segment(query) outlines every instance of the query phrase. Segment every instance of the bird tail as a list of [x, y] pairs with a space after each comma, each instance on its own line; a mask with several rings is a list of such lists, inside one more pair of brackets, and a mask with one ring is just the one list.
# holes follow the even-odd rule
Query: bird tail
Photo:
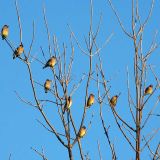
[[64, 115], [65, 113], [65, 109], [66, 111], [65, 107], [63, 107], [62, 112]]
[[14, 60], [17, 56], [17, 49], [16, 49], [13, 54], [13, 58]]
[[48, 93], [48, 91], [49, 90], [45, 89], [45, 93]]
[[2, 39], [3, 41], [6, 37], [2, 35]]
[[109, 104], [113, 109], [114, 105], [110, 102], [109, 103]]
[[14, 55], [13, 53], [13, 59], [17, 58], [16, 57], [15, 53]]
[[44, 70], [46, 68], [46, 64], [43, 68]]

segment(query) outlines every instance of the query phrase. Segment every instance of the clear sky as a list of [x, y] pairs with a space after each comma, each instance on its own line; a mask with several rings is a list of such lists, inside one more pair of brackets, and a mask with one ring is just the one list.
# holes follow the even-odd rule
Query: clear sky
[[[29, 148], [33, 147], [39, 150], [43, 147], [46, 155], [49, 160], [58, 159], [68, 159], [68, 154], [66, 149], [57, 141], [56, 137], [48, 132], [35, 120], [44, 121], [36, 109], [21, 102], [16, 96], [15, 90], [24, 98], [33, 101], [33, 97], [26, 66], [18, 59], [13, 61], [12, 56], [12, 51], [2, 39], [0, 42], [0, 85], [1, 91], [0, 98], [1, 102], [0, 107], [0, 159], [4, 160], [8, 158], [10, 153], [12, 154], [11, 160], [28, 160], [30, 159], [37, 160], [41, 158]], [[47, 36], [43, 18], [42, 6], [46, 6], [46, 13], [49, 29], [51, 35], [56, 35], [58, 40], [61, 52], [63, 41], [67, 46], [67, 54], [69, 57], [71, 52], [69, 38], [70, 32], [67, 26], [69, 24], [77, 37], [81, 45], [85, 48], [85, 44], [84, 37], [88, 35], [89, 27], [89, 0], [51, 0], [41, 0], [37, 1], [19, 0], [18, 3], [21, 19], [23, 31], [23, 41], [25, 50], [28, 50], [31, 42], [32, 32], [32, 27], [33, 19], [35, 22], [35, 42], [33, 46], [32, 54], [38, 56], [44, 63], [40, 48], [41, 45], [49, 58]], [[134, 125], [130, 117], [127, 100], [127, 84], [126, 67], [129, 66], [131, 90], [134, 97], [135, 93], [133, 74], [133, 53], [134, 53], [132, 41], [123, 33], [118, 23], [116, 18], [106, 0], [93, 0], [94, 9], [93, 22], [93, 29], [95, 32], [101, 12], [103, 17], [99, 35], [97, 38], [97, 43], [100, 47], [104, 43], [105, 39], [113, 33], [113, 37], [106, 47], [101, 50], [101, 55], [106, 78], [110, 81], [111, 88], [110, 95], [121, 93], [117, 106], [118, 113], [131, 124]], [[84, 153], [89, 155], [91, 159], [95, 160], [99, 159], [97, 144], [97, 140], [99, 140], [103, 159], [107, 159], [111, 158], [107, 140], [104, 134], [99, 115], [99, 106], [96, 102], [91, 109], [87, 113], [87, 117], [85, 121], [86, 126], [88, 125], [93, 112], [94, 114], [91, 127], [88, 131], [86, 136], [82, 140], [82, 145]], [[103, 113], [105, 120], [106, 126], [110, 125], [110, 132], [111, 141], [115, 143], [118, 159], [134, 159], [134, 153], [118, 129], [109, 106], [105, 105], [103, 108]], [[9, 38], [16, 47], [19, 43], [19, 31], [14, 0], [0, 0], [0, 27], [8, 23], [10, 31]], [[154, 8], [153, 14], [145, 31], [143, 44], [144, 54], [147, 50], [152, 40], [154, 34], [160, 27], [160, 21], [159, 16], [160, 2], [156, 0]], [[83, 74], [88, 72], [88, 57], [80, 52], [74, 41], [75, 49], [75, 59], [73, 64], [72, 79], [71, 84], [77, 84]], [[81, 118], [84, 104], [86, 78], [82, 83], [80, 87], [73, 96], [73, 104], [71, 110], [77, 126], [79, 126], [79, 122]], [[112, 0], [115, 6], [127, 31], [131, 32], [131, 1], [121, 1]], [[46, 78], [52, 78], [49, 70], [42, 70], [42, 65], [34, 61], [32, 65], [33, 70], [34, 80], [43, 84]], [[46, 105], [46, 112], [49, 118], [59, 132], [63, 131], [57, 115], [57, 111], [55, 105]], [[159, 60], [160, 58], [159, 47], [151, 57], [149, 63], [154, 65], [156, 74], [159, 76]], [[151, 130], [159, 127], [159, 117], [151, 119], [144, 131], [142, 135], [147, 135]], [[150, 0], [140, 0], [140, 13], [144, 21], [150, 4]], [[51, 98], [50, 94], [46, 95], [42, 87], [36, 86], [36, 87], [42, 99], [47, 97]], [[156, 84], [156, 82], [150, 70], [149, 69], [148, 74], [147, 84]], [[96, 83], [92, 81], [88, 91], [94, 93], [97, 99], [97, 94]], [[81, 158], [76, 145], [72, 152], [76, 160]], [[150, 159], [148, 150], [146, 148], [143, 153], [143, 159]], [[95, 66], [98, 61], [97, 56], [93, 56], [93, 70], [95, 70]], [[159, 139], [158, 133], [152, 144], [153, 150]], [[157, 99], [158, 91], [148, 104], [149, 106]], [[155, 113], [159, 113], [159, 109], [156, 109]], [[159, 34], [157, 40], [159, 43]]]

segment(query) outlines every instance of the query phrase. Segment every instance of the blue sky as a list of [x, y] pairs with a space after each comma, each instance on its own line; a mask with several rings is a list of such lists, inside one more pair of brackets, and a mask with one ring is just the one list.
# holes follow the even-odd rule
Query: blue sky
[[[1, 99], [0, 126], [0, 159], [8, 159], [10, 152], [12, 155], [12, 160], [26, 159], [41, 159], [29, 148], [33, 147], [39, 150], [43, 147], [48, 159], [68, 159], [67, 150], [58, 142], [56, 138], [45, 130], [35, 119], [43, 121], [42, 117], [34, 108], [19, 101], [14, 92], [15, 90], [23, 97], [32, 101], [33, 97], [26, 66], [22, 62], [17, 59], [13, 61], [11, 49], [7, 46], [5, 42], [1, 40], [0, 45], [0, 71], [1, 77], [0, 82], [1, 92], [0, 101]], [[69, 24], [77, 37], [81, 45], [85, 48], [84, 36], [88, 36], [89, 26], [89, 1], [83, 0], [80, 1], [76, 0], [58, 0], [34, 1], [20, 0], [18, 2], [23, 31], [23, 41], [25, 50], [28, 50], [31, 42], [32, 28], [32, 22], [35, 21], [35, 42], [33, 46], [32, 54], [38, 56], [44, 61], [41, 54], [40, 46], [42, 46], [47, 56], [49, 57], [47, 36], [43, 19], [42, 5], [46, 7], [46, 13], [49, 29], [51, 35], [56, 35], [62, 52], [63, 41], [67, 46], [67, 55], [69, 56], [71, 52], [69, 40], [69, 30], [66, 24]], [[97, 44], [101, 45], [110, 34], [114, 34], [111, 40], [105, 48], [101, 52], [104, 71], [107, 79], [111, 79], [110, 83], [111, 87], [111, 95], [122, 93], [117, 105], [117, 110], [119, 114], [131, 124], [133, 124], [130, 117], [127, 100], [127, 90], [126, 83], [127, 79], [126, 72], [126, 67], [129, 66], [131, 90], [134, 97], [133, 60], [133, 45], [131, 40], [125, 36], [118, 24], [117, 20], [108, 4], [106, 0], [93, 0], [94, 7], [93, 28], [95, 30], [98, 23], [101, 12], [103, 16], [101, 30], [97, 39]], [[88, 125], [91, 118], [92, 113], [95, 113], [92, 121], [92, 125], [82, 142], [83, 149], [85, 154], [89, 153], [90, 158], [96, 160], [100, 157], [98, 155], [97, 140], [99, 140], [103, 159], [110, 158], [109, 148], [102, 127], [99, 116], [99, 106], [96, 102], [87, 113], [85, 124]], [[107, 127], [110, 124], [110, 131], [111, 141], [115, 143], [118, 159], [134, 159], [134, 153], [118, 129], [110, 109], [108, 105], [103, 107], [103, 113]], [[10, 32], [9, 39], [13, 42], [16, 47], [19, 43], [19, 32], [15, 6], [13, 0], [1, 0], [0, 5], [0, 27], [7, 23], [10, 28]], [[75, 49], [75, 59], [73, 64], [72, 79], [73, 79], [71, 84], [78, 83], [84, 73], [88, 73], [88, 57], [82, 54], [74, 41]], [[159, 29], [160, 25], [159, 14], [160, 2], [156, 1], [152, 16], [144, 33], [144, 53], [146, 52], [151, 42], [155, 31]], [[73, 96], [73, 105], [71, 109], [77, 126], [79, 126], [79, 122], [82, 115], [82, 110], [84, 102], [86, 78]], [[131, 32], [131, 1], [118, 1], [114, 0], [113, 3], [119, 14], [127, 31]], [[35, 61], [32, 65], [33, 72], [35, 80], [43, 84], [47, 76], [51, 78], [51, 74], [49, 70], [42, 70], [42, 65]], [[51, 121], [58, 130], [61, 131], [61, 125], [58, 118], [56, 109], [53, 104], [52, 106], [47, 106], [46, 112]], [[157, 49], [150, 59], [148, 64], [154, 64], [156, 73], [159, 77], [159, 49]], [[144, 131], [144, 136], [153, 129], [159, 127], [158, 123], [159, 118], [151, 118], [152, 122], [150, 121]], [[151, 1], [142, 0], [140, 4], [140, 13], [144, 19]], [[148, 74], [147, 84], [156, 84], [156, 82], [150, 70], [149, 69]], [[88, 90], [97, 96], [96, 83], [92, 82]], [[44, 94], [43, 88], [36, 86], [41, 98], [51, 97], [51, 95]], [[76, 145], [73, 151], [75, 159], [80, 159], [79, 152]], [[147, 148], [143, 153], [144, 159], [149, 159], [149, 154]], [[157, 134], [152, 144], [153, 148], [158, 143], [159, 139]], [[98, 61], [96, 55], [93, 59], [93, 68], [95, 71], [95, 66]], [[158, 91], [148, 104], [148, 106], [155, 102]], [[159, 42], [159, 35], [156, 41]], [[158, 108], [155, 113], [159, 113]]]

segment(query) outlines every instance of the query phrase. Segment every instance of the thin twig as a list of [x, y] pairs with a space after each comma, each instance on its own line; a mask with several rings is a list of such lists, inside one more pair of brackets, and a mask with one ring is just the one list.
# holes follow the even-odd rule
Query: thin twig
[[29, 50], [28, 55], [28, 59], [30, 56], [33, 44], [35, 37], [35, 24], [33, 20], [33, 27], [32, 38]]
[[32, 150], [36, 152], [39, 156], [43, 158], [43, 160], [49, 160], [45, 157], [44, 153], [42, 153], [32, 147], [31, 148]]
[[48, 39], [48, 43], [50, 58], [52, 55], [51, 46], [50, 39], [50, 35], [47, 21], [45, 8], [43, 5], [43, 11], [44, 21], [47, 33]]
[[19, 33], [20, 37], [20, 43], [22, 43], [22, 29], [20, 17], [18, 7], [17, 0], [15, 0], [16, 11], [18, 19], [19, 28], [20, 34]]
[[98, 147], [99, 159], [102, 160], [102, 157], [101, 153], [99, 139], [97, 142]]

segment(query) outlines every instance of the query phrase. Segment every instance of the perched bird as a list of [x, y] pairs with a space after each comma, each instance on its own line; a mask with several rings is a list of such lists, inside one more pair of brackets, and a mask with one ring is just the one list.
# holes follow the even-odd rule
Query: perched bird
[[72, 104], [72, 100], [70, 96], [69, 96], [66, 101], [65, 105], [63, 109], [63, 113], [64, 115], [65, 111], [69, 111], [70, 108]]
[[49, 67], [54, 68], [54, 67], [56, 63], [56, 57], [54, 56], [52, 56], [47, 62], [43, 68], [43, 69], [47, 67]]
[[152, 94], [153, 90], [153, 85], [149, 85], [145, 90], [144, 94], [146, 95], [151, 94]]
[[5, 37], [6, 39], [9, 33], [9, 26], [8, 25], [4, 25], [1, 31], [2, 41], [3, 39], [4, 41]]
[[82, 126], [79, 131], [76, 138], [73, 143], [72, 146], [76, 143], [79, 139], [84, 137], [86, 133], [86, 127], [84, 126]]
[[82, 126], [79, 131], [78, 136], [79, 138], [83, 138], [86, 133], [86, 127], [84, 126]]
[[109, 102], [111, 107], [115, 107], [117, 103], [118, 95], [113, 96], [110, 100], [110, 102]]
[[49, 89], [50, 91], [51, 85], [51, 80], [47, 79], [44, 84], [44, 89], [46, 94], [48, 91]]
[[89, 106], [93, 105], [95, 99], [93, 94], [90, 94], [88, 99], [87, 102], [87, 107], [91, 107]]
[[16, 49], [14, 52], [13, 57], [14, 60], [15, 58], [20, 56], [24, 51], [24, 48], [22, 42]]

